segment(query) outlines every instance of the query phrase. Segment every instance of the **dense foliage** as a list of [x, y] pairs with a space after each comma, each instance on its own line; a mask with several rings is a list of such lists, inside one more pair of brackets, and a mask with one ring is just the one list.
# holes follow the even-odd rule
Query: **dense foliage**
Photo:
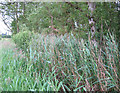
[[[95, 37], [99, 39], [101, 35], [108, 33], [108, 31], [114, 32], [117, 36], [118, 38], [120, 34], [119, 29], [119, 10], [117, 10], [118, 7], [116, 3], [114, 2], [108, 3], [102, 2], [104, 3], [96, 3], [95, 9], [92, 14], [88, 8], [88, 3], [78, 2], [80, 3], [73, 2], [51, 3], [52, 2], [47, 3], [43, 3], [41, 2], [37, 3], [29, 2], [12, 2], [14, 3], [9, 3], [3, 4], [2, 9], [1, 9], [4, 20], [6, 20], [6, 24], [7, 22], [7, 20], [6, 15], [13, 19], [11, 25], [12, 28], [11, 31], [16, 34], [17, 33], [23, 28], [23, 26], [28, 28], [31, 32], [32, 31], [40, 33], [42, 32], [47, 33], [45, 32], [52, 33], [56, 33], [63, 34], [71, 32], [71, 31], [75, 33], [80, 35], [82, 38], [87, 37], [88, 32], [90, 31], [90, 28], [89, 21], [92, 16], [95, 23], [96, 32], [95, 33]], [[48, 28], [51, 26], [58, 30], [59, 31], [56, 31], [52, 28]]]

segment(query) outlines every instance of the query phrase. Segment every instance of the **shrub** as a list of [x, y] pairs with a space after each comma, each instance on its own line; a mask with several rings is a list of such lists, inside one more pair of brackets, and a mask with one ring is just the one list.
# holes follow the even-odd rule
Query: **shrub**
[[20, 48], [24, 51], [26, 51], [29, 45], [29, 43], [31, 40], [31, 39], [34, 35], [34, 33], [29, 31], [22, 31], [24, 32], [20, 32], [15, 35], [12, 36], [14, 37], [12, 37], [14, 41], [18, 48]]

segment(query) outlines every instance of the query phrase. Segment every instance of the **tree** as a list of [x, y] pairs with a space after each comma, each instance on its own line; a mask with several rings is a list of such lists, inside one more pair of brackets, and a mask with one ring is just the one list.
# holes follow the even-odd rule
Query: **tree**
[[39, 33], [43, 32], [54, 33], [62, 34], [71, 32], [75, 34], [79, 34], [80, 37], [85, 38], [90, 31], [91, 33], [91, 37], [92, 39], [101, 40], [102, 43], [102, 36], [109, 32], [114, 32], [117, 36], [119, 24], [118, 23], [118, 11], [116, 11], [116, 3], [110, 2], [112, 3], [98, 3], [90, 2], [82, 3], [72, 2], [52, 3], [50, 2], [46, 3], [38, 2], [40, 3], [30, 2], [14, 2], [8, 3], [10, 2], [4, 2], [6, 3], [1, 3], [2, 7], [1, 12], [2, 10], [2, 14], [4, 17], [4, 19], [9, 20], [5, 18], [9, 16], [12, 20], [11, 26], [14, 33], [18, 33], [20, 31], [24, 31], [25, 29], [29, 29], [27, 30], [37, 32]]
[[[1, 13], [3, 18], [2, 18], [4, 22], [11, 31], [15, 31], [12, 33], [18, 33], [19, 31], [19, 16], [23, 14], [24, 14], [25, 10], [24, 6], [23, 8], [23, 3], [17, 2], [2, 2], [1, 4], [0, 2], [1, 6]], [[12, 23], [9, 24], [10, 21], [11, 23], [10, 19], [11, 21], [12, 19]], [[11, 28], [12, 25], [12, 30]]]
[[92, 35], [91, 37], [92, 39], [95, 34], [96, 29], [95, 28], [95, 24], [93, 12], [94, 12], [96, 6], [94, 5], [96, 5], [95, 2], [88, 2], [88, 7], [89, 5], [88, 10], [89, 8], [90, 12], [89, 25], [90, 25], [91, 33]]

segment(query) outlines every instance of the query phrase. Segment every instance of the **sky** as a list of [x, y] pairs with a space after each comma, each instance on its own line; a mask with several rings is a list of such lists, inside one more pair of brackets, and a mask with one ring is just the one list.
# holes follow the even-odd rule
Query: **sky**
[[[6, 31], [8, 35], [11, 35], [11, 32], [7, 31], [9, 30], [2, 20], [2, 16], [0, 12], [0, 34], [4, 33], [5, 35]], [[4, 1], [3, 2], [6, 0], [0, 0], [0, 2]]]
[[7, 34], [11, 35], [11, 33], [7, 30], [9, 30], [2, 20], [2, 17], [0, 13], [0, 34], [4, 33], [4, 35], [7, 31]]

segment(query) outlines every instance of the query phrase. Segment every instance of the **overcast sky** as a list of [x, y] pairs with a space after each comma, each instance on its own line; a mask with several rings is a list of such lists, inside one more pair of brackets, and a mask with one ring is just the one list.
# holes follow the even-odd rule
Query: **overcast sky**
[[6, 33], [6, 32], [8, 29], [2, 20], [1, 15], [0, 16], [0, 32], [2, 33]]
[[[7, 33], [7, 34], [11, 34], [11, 33], [7, 31], [9, 30], [2, 20], [2, 16], [0, 12], [0, 34], [8, 32]], [[5, 0], [0, 0], [0, 2], [5, 2]]]
[[0, 35], [2, 33], [6, 33], [7, 32], [7, 34], [12, 34], [9, 32], [8, 31], [9, 30], [2, 20], [2, 17], [0, 13]]

